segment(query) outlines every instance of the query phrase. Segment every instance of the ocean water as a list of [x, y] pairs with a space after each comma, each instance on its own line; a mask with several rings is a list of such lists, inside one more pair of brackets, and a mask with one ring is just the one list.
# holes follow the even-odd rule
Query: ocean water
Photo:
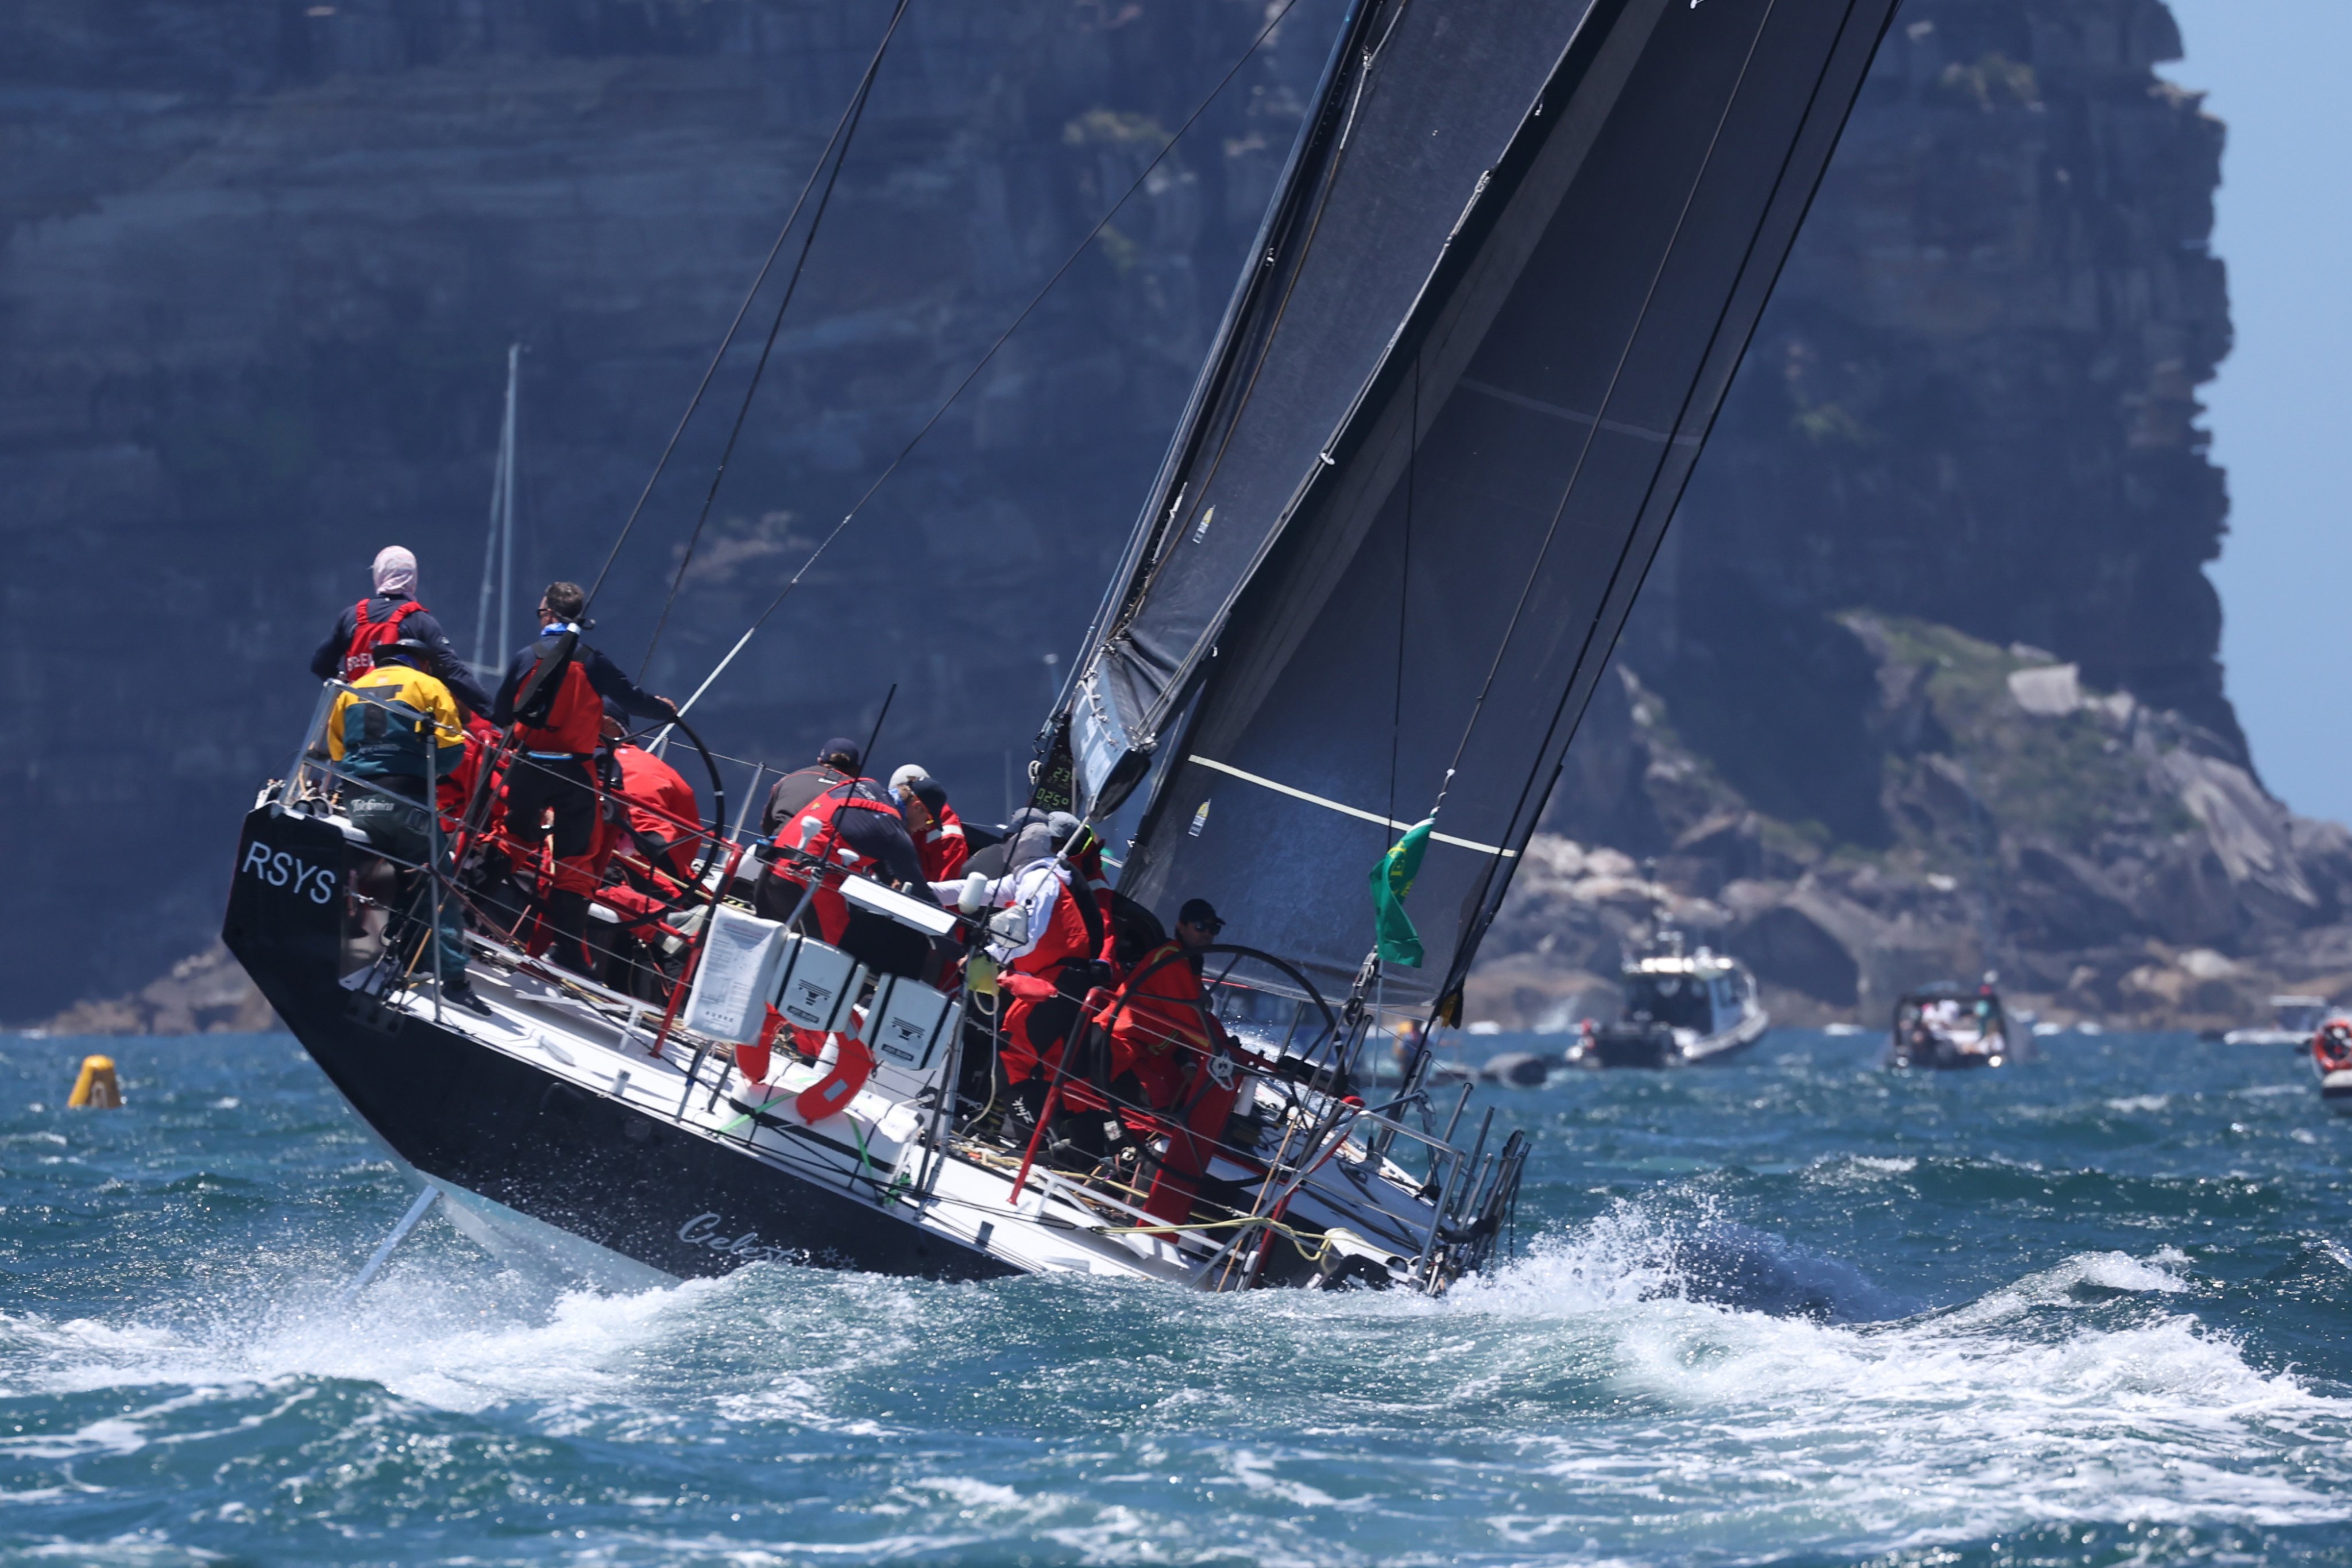
[[110, 1563], [1682, 1563], [2059, 1564], [2352, 1562], [2352, 1244], [2344, 1173], [2352, 1124], [2329, 1118], [2294, 1054], [2162, 1037], [2058, 1037], [2037, 1063], [1973, 1076], [1892, 1076], [1874, 1067], [1874, 1040], [1780, 1032], [1737, 1066], [1668, 1075], [1580, 1074], [1532, 1091], [1484, 1091], [1535, 1139], [1517, 1261], [1437, 1300], [1363, 1292], [1213, 1298], [1087, 1279], [949, 1286], [771, 1267], [621, 1298], [502, 1272], [436, 1218], [352, 1308], [337, 1295], [412, 1194], [296, 1045], [282, 1037], [112, 1042], [132, 1104], [121, 1113], [61, 1110], [83, 1042], [0, 1044], [0, 1561]]

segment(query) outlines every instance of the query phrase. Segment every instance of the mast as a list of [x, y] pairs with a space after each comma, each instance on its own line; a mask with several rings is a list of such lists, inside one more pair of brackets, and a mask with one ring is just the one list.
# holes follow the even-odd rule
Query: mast
[[1410, 823], [1437, 818], [1411, 902], [1426, 964], [1379, 975], [1391, 1004], [1443, 1003], [1458, 994], [1863, 80], [1895, 0], [1591, 0], [1577, 6], [1466, 0], [1448, 6], [1381, 4], [1367, 17], [1353, 68], [1333, 84], [1340, 127], [1294, 227], [1259, 253], [1252, 301], [1229, 326], [1076, 672], [1066, 710], [1083, 805], [1099, 816], [1141, 784], [1122, 890], [1151, 906], [1206, 896], [1317, 980], [1346, 988], [1373, 941], [1366, 873]]

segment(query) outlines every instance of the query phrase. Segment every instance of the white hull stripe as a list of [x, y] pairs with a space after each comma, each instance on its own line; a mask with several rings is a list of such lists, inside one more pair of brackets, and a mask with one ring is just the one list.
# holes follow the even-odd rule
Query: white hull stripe
[[[1411, 828], [1415, 823], [1397, 821], [1290, 786], [1198, 754], [1190, 754], [1189, 762], [1280, 794], [1349, 816], [1400, 831]], [[1432, 840], [1486, 855], [1517, 858], [1517, 851], [1433, 831]]]

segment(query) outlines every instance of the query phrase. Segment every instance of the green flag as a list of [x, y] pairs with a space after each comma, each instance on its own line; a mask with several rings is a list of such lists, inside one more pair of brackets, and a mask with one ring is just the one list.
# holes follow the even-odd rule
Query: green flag
[[1434, 825], [1433, 817], [1412, 826], [1372, 870], [1370, 880], [1376, 919], [1378, 953], [1382, 962], [1418, 968], [1423, 958], [1423, 943], [1402, 902], [1411, 891]]

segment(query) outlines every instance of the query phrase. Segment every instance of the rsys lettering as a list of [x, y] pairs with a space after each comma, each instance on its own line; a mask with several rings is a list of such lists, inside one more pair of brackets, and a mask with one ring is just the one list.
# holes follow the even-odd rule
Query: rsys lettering
[[239, 872], [252, 875], [273, 888], [287, 889], [296, 896], [306, 896], [315, 904], [325, 905], [332, 899], [337, 872], [324, 865], [314, 866], [295, 856], [257, 841], [249, 845]]

